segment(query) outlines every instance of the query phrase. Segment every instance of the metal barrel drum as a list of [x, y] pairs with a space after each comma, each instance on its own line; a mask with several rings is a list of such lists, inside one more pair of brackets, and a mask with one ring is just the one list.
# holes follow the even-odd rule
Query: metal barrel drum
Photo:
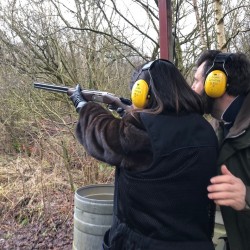
[[99, 184], [95, 185], [84, 186], [75, 191], [74, 210], [74, 221], [73, 244], [73, 250], [98, 250], [102, 249], [103, 237], [105, 233], [110, 227], [112, 222], [113, 208], [114, 186], [110, 184]]

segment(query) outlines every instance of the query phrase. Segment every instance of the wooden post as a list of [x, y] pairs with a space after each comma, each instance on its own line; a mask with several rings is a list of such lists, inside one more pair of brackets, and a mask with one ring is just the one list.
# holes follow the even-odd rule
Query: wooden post
[[159, 14], [159, 23], [160, 49], [160, 57], [161, 59], [165, 59], [172, 60], [173, 55], [172, 42], [172, 24], [171, 5], [171, 0], [158, 0]]

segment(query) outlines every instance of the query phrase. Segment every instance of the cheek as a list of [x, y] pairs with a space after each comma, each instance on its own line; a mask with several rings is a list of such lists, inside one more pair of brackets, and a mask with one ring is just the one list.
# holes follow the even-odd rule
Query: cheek
[[192, 87], [195, 92], [201, 95], [202, 94], [204, 90], [204, 86], [203, 83], [197, 83]]
[[199, 84], [198, 88], [199, 94], [202, 94], [204, 91], [204, 86], [203, 82]]

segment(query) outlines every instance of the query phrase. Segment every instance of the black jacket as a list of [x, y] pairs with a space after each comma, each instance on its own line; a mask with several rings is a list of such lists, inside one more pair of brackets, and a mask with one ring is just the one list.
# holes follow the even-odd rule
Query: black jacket
[[107, 244], [106, 249], [120, 250], [125, 249], [140, 249], [207, 250], [214, 249], [211, 238], [213, 230], [214, 210], [214, 205], [207, 197], [207, 186], [211, 177], [216, 174], [217, 139], [211, 125], [199, 114], [185, 114], [177, 115], [173, 113], [158, 115], [139, 114], [127, 115], [122, 119], [114, 118], [112, 114], [102, 108], [97, 104], [89, 103], [81, 110], [79, 122], [77, 126], [77, 134], [80, 141], [91, 155], [100, 160], [116, 166], [114, 221], [111, 231], [107, 237]]

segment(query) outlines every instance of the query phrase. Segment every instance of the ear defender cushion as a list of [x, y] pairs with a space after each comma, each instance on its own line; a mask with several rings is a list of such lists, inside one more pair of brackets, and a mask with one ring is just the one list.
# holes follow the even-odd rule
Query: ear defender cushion
[[213, 98], [217, 98], [221, 96], [225, 93], [226, 89], [227, 81], [227, 77], [225, 73], [223, 71], [219, 70], [212, 70], [207, 76], [205, 82], [204, 88], [205, 92], [208, 96]]
[[144, 108], [147, 102], [149, 89], [149, 86], [145, 80], [141, 79], [138, 79], [133, 86], [131, 93], [131, 98], [133, 105], [137, 108]]

